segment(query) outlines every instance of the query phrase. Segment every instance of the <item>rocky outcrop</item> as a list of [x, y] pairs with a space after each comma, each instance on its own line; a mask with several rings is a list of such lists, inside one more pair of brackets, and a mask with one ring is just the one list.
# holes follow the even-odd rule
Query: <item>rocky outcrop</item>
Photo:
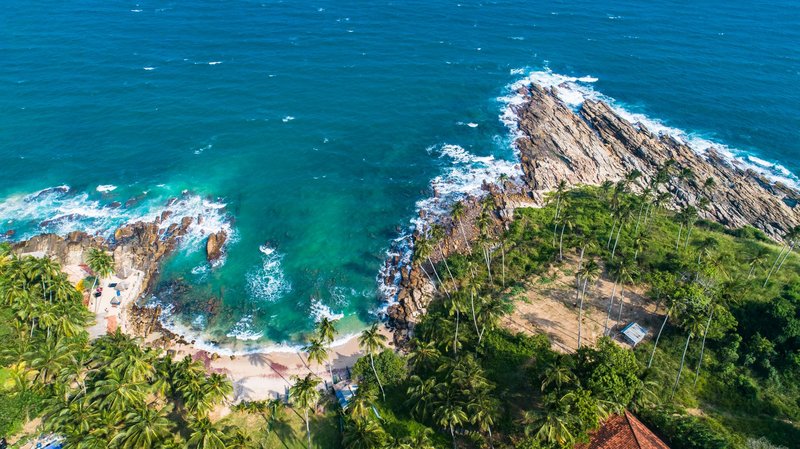
[[220, 232], [210, 234], [207, 239], [206, 247], [206, 251], [207, 257], [208, 262], [212, 263], [220, 259], [223, 253], [224, 245], [227, 239], [227, 234], [223, 231], [218, 231]]
[[[668, 160], [674, 160], [677, 169], [689, 169], [693, 174], [692, 180], [674, 177], [660, 188], [672, 192], [670, 208], [676, 209], [688, 205], [696, 205], [703, 195], [710, 200], [708, 207], [700, 212], [701, 216], [732, 228], [750, 225], [760, 229], [778, 241], [788, 229], [800, 224], [800, 193], [784, 185], [773, 183], [711, 148], [700, 154], [685, 144], [669, 136], [656, 135], [640, 124], [627, 122], [605, 102], [586, 100], [578, 111], [573, 111], [558, 98], [556, 91], [532, 85], [521, 90], [525, 101], [513, 106], [518, 119], [519, 136], [515, 143], [519, 151], [523, 185], [484, 185], [484, 190], [491, 194], [495, 201], [493, 232], [500, 232], [513, 215], [513, 209], [520, 205], [544, 205], [546, 193], [555, 189], [562, 180], [569, 186], [599, 185], [606, 181], [618, 181], [634, 170], [642, 172], [639, 186], [645, 186]], [[410, 267], [394, 261], [396, 269], [383, 279], [390, 283], [400, 276], [395, 303], [387, 309], [390, 323], [396, 330], [395, 339], [400, 345], [404, 342], [418, 317], [424, 313], [433, 294], [433, 288], [423, 270], [430, 269], [427, 263]], [[473, 242], [478, 235], [474, 222], [481, 208], [475, 197], [464, 200], [465, 212], [460, 224], [447, 217], [420, 217], [428, 221], [437, 220], [449, 230], [441, 243], [442, 252], [432, 251], [434, 263], [443, 255], [468, 250], [464, 240]], [[714, 188], [704, 187], [706, 179], [714, 179]]]
[[[545, 193], [554, 189], [562, 179], [569, 185], [598, 185], [608, 180], [617, 181], [633, 170], [640, 170], [644, 186], [669, 159], [675, 160], [677, 168], [691, 169], [694, 179], [684, 180], [673, 177], [665, 187], [672, 192], [672, 208], [695, 204], [702, 195], [710, 198], [709, 208], [700, 212], [702, 216], [733, 228], [752, 225], [778, 240], [790, 228], [800, 224], [800, 194], [789, 187], [773, 183], [711, 148], [700, 154], [684, 143], [669, 136], [656, 135], [640, 124], [629, 123], [604, 102], [587, 100], [576, 113], [557, 98], [556, 91], [533, 85], [523, 91], [526, 101], [515, 107], [521, 136], [517, 140], [524, 177], [532, 197], [541, 202]], [[713, 179], [715, 185], [711, 190], [702, 186], [707, 179]]]
[[188, 217], [179, 224], [173, 224], [166, 228], [161, 225], [161, 216], [152, 222], [138, 222], [124, 225], [116, 230], [111, 238], [106, 240], [101, 237], [91, 236], [83, 232], [72, 232], [63, 237], [55, 234], [42, 234], [14, 245], [15, 251], [22, 254], [34, 254], [49, 255], [63, 265], [78, 265], [86, 263], [85, 257], [89, 248], [101, 248], [113, 253], [115, 265], [114, 270], [120, 277], [125, 278], [135, 269], [144, 272], [143, 286], [146, 290], [158, 270], [162, 259], [174, 250], [183, 236], [187, 233], [192, 219]]

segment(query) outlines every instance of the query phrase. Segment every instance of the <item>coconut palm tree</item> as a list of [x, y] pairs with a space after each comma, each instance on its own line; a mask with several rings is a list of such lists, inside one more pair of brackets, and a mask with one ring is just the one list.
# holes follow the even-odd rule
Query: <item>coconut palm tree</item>
[[161, 411], [145, 406], [139, 406], [128, 413], [125, 417], [125, 428], [114, 437], [111, 442], [113, 446], [122, 449], [138, 449], [161, 448], [164, 441], [168, 439], [171, 435], [171, 430], [174, 425]]
[[321, 394], [317, 388], [320, 383], [319, 379], [310, 373], [303, 377], [293, 376], [294, 384], [289, 388], [290, 400], [293, 404], [298, 406], [303, 410], [307, 436], [308, 447], [311, 448], [311, 438], [309, 418], [309, 410], [314, 410]]
[[745, 260], [748, 266], [750, 267], [748, 273], [747, 278], [748, 280], [752, 278], [756, 268], [762, 267], [767, 260], [769, 255], [769, 250], [763, 246], [757, 245], [747, 256]]
[[572, 384], [576, 379], [575, 375], [572, 371], [567, 363], [569, 359], [562, 356], [550, 362], [541, 375], [541, 391], [544, 392], [549, 389], [550, 386], [555, 386], [555, 392], [560, 393], [562, 386]]
[[670, 400], [672, 400], [679, 386], [683, 368], [685, 363], [685, 359], [689, 344], [691, 340], [697, 333], [702, 325], [698, 310], [698, 306], [696, 298], [687, 298], [687, 301], [683, 305], [682, 316], [683, 326], [687, 331], [687, 337], [681, 359], [679, 370], [677, 374], [676, 379], [671, 395]]
[[626, 204], [621, 204], [618, 210], [618, 215], [620, 223], [612, 250], [611, 255], [611, 260], [614, 260], [615, 255], [618, 244], [621, 234], [622, 229], [624, 228], [626, 223], [632, 216], [633, 211], [631, 207]]
[[[328, 350], [319, 338], [312, 338], [308, 344], [301, 349], [307, 354], [307, 359], [309, 363], [313, 362], [323, 366], [328, 359]], [[333, 378], [332, 369], [329, 364], [329, 373], [331, 377], [331, 381], [333, 382]]]
[[187, 447], [193, 449], [226, 449], [225, 438], [225, 433], [212, 424], [210, 420], [204, 417], [196, 420], [190, 424], [191, 433], [187, 443]]
[[655, 340], [653, 348], [648, 363], [647, 368], [651, 368], [654, 357], [661, 335], [670, 316], [677, 302], [676, 300], [670, 297], [665, 297], [665, 299], [668, 304], [666, 313], [663, 321]]
[[437, 424], [444, 428], [449, 430], [452, 440], [453, 448], [457, 449], [457, 444], [455, 436], [455, 429], [462, 426], [469, 421], [469, 419], [464, 409], [452, 388], [446, 386], [442, 384], [445, 391], [441, 393], [434, 411], [433, 417]]
[[499, 401], [495, 398], [485, 389], [481, 389], [471, 397], [467, 406], [467, 410], [470, 416], [470, 422], [478, 427], [482, 431], [488, 433], [489, 446], [493, 449], [493, 442], [492, 427], [499, 412]]
[[320, 341], [324, 344], [330, 344], [334, 342], [335, 336], [337, 332], [336, 326], [337, 320], [333, 320], [328, 317], [322, 317], [316, 326], [317, 331]]
[[346, 449], [376, 449], [383, 448], [387, 439], [386, 433], [379, 424], [374, 421], [368, 420], [351, 420], [345, 428], [345, 430], [342, 442]]
[[412, 375], [409, 379], [409, 386], [406, 391], [408, 398], [406, 403], [410, 408], [413, 415], [422, 420], [426, 419], [429, 415], [431, 402], [435, 395], [437, 387], [436, 378], [432, 377], [424, 379], [417, 375]]
[[480, 232], [479, 241], [483, 254], [485, 263], [487, 267], [487, 272], [490, 284], [492, 282], [491, 259], [490, 246], [491, 244], [490, 229], [492, 221], [488, 208], [483, 208], [477, 219], [477, 224]]
[[[784, 237], [785, 242], [776, 260], [766, 278], [764, 284], [765, 288], [771, 276], [780, 270], [789, 255], [794, 249], [798, 241], [800, 241], [800, 226], [795, 226], [786, 233]], [[774, 266], [780, 261], [776, 268]], [[784, 255], [784, 249], [786, 250]]]
[[559, 240], [559, 261], [563, 261], [563, 239], [565, 231], [568, 227], [571, 231], [575, 225], [575, 221], [576, 215], [573, 210], [568, 210], [560, 217], [561, 223], [561, 228]]
[[445, 238], [445, 233], [444, 228], [440, 225], [433, 225], [430, 231], [430, 235], [431, 239], [436, 242], [437, 248], [443, 263], [455, 288], [456, 282], [450, 269], [448, 264], [447, 259], [444, 253], [441, 245], [441, 241]]
[[226, 449], [247, 449], [251, 448], [252, 438], [240, 428], [236, 428], [233, 433], [226, 440]]
[[372, 407], [377, 398], [376, 392], [371, 388], [360, 388], [355, 395], [352, 400], [348, 405], [348, 415], [354, 420], [366, 420], [373, 414]]
[[500, 318], [511, 313], [513, 306], [510, 302], [501, 298], [494, 298], [490, 297], [482, 302], [482, 304], [478, 312], [478, 321], [481, 325], [481, 329], [478, 335], [478, 345], [480, 345], [483, 337], [487, 329], [492, 330], [496, 327]]
[[429, 239], [419, 235], [415, 238], [414, 245], [414, 260], [416, 260], [420, 270], [424, 272], [435, 288], [436, 284], [430, 276], [427, 271], [422, 265], [422, 260], [427, 260], [433, 271], [435, 276], [439, 283], [443, 285], [445, 293], [449, 296], [451, 296], [446, 286], [442, 284], [442, 282], [434, 265], [431, 258], [432, 249], [432, 245]]
[[461, 234], [464, 241], [465, 247], [469, 252], [471, 254], [472, 251], [465, 233], [462, 219], [466, 213], [466, 209], [462, 201], [458, 201], [453, 204], [450, 214], [451, 218], [457, 222], [460, 229]]
[[441, 354], [434, 341], [422, 341], [418, 340], [414, 340], [414, 346], [410, 352], [408, 361], [411, 367], [416, 371], [431, 368], [441, 356]]
[[553, 219], [553, 246], [555, 246], [556, 240], [557, 229], [558, 221], [560, 214], [560, 210], [562, 199], [564, 198], [567, 188], [566, 180], [561, 180], [558, 184], [552, 195], [556, 202], [556, 206]]
[[599, 265], [593, 260], [589, 260], [582, 269], [580, 276], [583, 280], [583, 286], [580, 299], [579, 314], [578, 339], [578, 350], [581, 346], [582, 329], [583, 305], [585, 299], [586, 289], [589, 283], [594, 283], [599, 277], [601, 271]]
[[370, 360], [370, 364], [382, 394], [383, 399], [385, 400], [385, 393], [382, 384], [375, 367], [374, 362], [374, 355], [384, 349], [386, 340], [386, 336], [380, 332], [378, 323], [374, 323], [370, 328], [364, 330], [359, 337], [359, 346], [368, 353]]
[[612, 295], [609, 302], [604, 328], [604, 335], [608, 335], [610, 331], [608, 326], [617, 288], [618, 285], [622, 287], [620, 291], [620, 310], [618, 320], [618, 322], [621, 318], [622, 305], [624, 304], [624, 289], [625, 283], [631, 281], [634, 270], [633, 266], [628, 261], [624, 260], [620, 262], [620, 264], [613, 268], [613, 274], [615, 281], [612, 290]]
[[[93, 292], [98, 280], [108, 276], [113, 272], [113, 268], [114, 262], [112, 256], [99, 248], [89, 248], [86, 259], [88, 265], [95, 275], [93, 283], [90, 292]], [[95, 312], [97, 312], [99, 301], [95, 300]]]

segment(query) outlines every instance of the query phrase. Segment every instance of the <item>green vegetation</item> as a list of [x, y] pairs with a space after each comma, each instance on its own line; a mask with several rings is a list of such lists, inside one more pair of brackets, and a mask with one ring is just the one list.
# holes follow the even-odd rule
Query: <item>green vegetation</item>
[[[481, 235], [470, 254], [455, 254], [433, 265], [440, 253], [441, 227], [421, 230], [415, 250], [415, 264], [424, 268], [438, 289], [425, 317], [416, 325], [403, 373], [395, 360], [376, 361], [374, 370], [360, 362], [362, 386], [355, 403], [366, 402], [379, 408], [382, 421], [359, 405], [348, 410], [345, 447], [401, 447], [390, 442], [413, 438], [411, 422], [438, 432], [429, 444], [436, 447], [568, 448], [586, 439], [606, 416], [630, 408], [674, 448], [731, 448], [792, 446], [800, 437], [800, 430], [793, 422], [800, 418], [800, 264], [792, 251], [800, 238], [797, 228], [788, 233], [781, 248], [753, 228], [731, 230], [699, 217], [714, 196], [713, 182], [705, 181], [706, 197], [676, 213], [662, 209], [674, 192], [663, 191], [666, 179], [675, 175], [681, 183], [695, 183], [691, 172], [666, 165], [648, 186], [634, 173], [620, 183], [569, 190], [563, 185], [552, 193], [548, 207], [515, 210], [515, 219], [499, 231], [492, 197], [485, 199], [477, 223]], [[630, 289], [644, 290], [663, 318], [648, 340], [632, 350], [603, 337], [592, 348], [581, 342], [577, 353], [555, 353], [544, 335], [512, 334], [497, 325], [501, 317], [509, 312], [520, 292], [553, 282], [548, 276], [554, 266], [574, 275], [576, 314], [583, 314], [583, 300], [601, 275], [615, 283], [603, 314], [608, 337], [617, 337], [623, 308], [630, 307]], [[463, 205], [455, 205], [449, 238], [466, 240]], [[386, 400], [378, 401], [376, 379], [383, 380]], [[575, 332], [581, 334], [581, 322], [576, 318]]]
[[[800, 435], [800, 345], [800, 263], [794, 253], [800, 229], [791, 230], [779, 246], [751, 227], [733, 230], [700, 218], [713, 199], [713, 182], [705, 181], [706, 197], [675, 213], [662, 208], [684, 183], [694, 183], [691, 172], [667, 164], [647, 186], [635, 172], [621, 182], [568, 190], [564, 184], [554, 191], [546, 208], [516, 209], [514, 221], [499, 223], [493, 197], [485, 198], [476, 223], [480, 235], [471, 252], [443, 258], [442, 236], [466, 241], [463, 204], [454, 206], [452, 224], [420, 230], [413, 261], [436, 287], [434, 297], [403, 355], [388, 349], [377, 325], [364, 330], [358, 341], [366, 354], [352, 369], [360, 388], [344, 413], [328, 393], [319, 390], [321, 380], [312, 374], [295, 378], [288, 405], [278, 400], [247, 402], [234, 406], [231, 414], [215, 423], [208, 417], [232, 392], [228, 380], [187, 359], [176, 361], [119, 333], [88, 342], [85, 328], [90, 315], [81, 303], [81, 294], [50, 260], [13, 257], [5, 245], [0, 250], [0, 358], [0, 433], [13, 434], [32, 417], [43, 417], [43, 429], [63, 435], [69, 448], [260, 448], [493, 448], [562, 449], [585, 441], [608, 415], [630, 409], [675, 449], [792, 448]], [[544, 288], [559, 279], [554, 270], [574, 277], [575, 328], [579, 349], [566, 355], [553, 350], [546, 335], [515, 334], [499, 325], [525, 291]], [[631, 292], [644, 292], [660, 315], [651, 337], [633, 350], [617, 342], [622, 313], [631, 306]], [[602, 299], [606, 336], [591, 345], [579, 317], [586, 313], [585, 300], [602, 277], [614, 284], [610, 295]], [[324, 319], [304, 349], [310, 362], [325, 364], [336, 332], [335, 323]], [[98, 274], [110, 265], [107, 254], [95, 253], [91, 260]], [[672, 175], [679, 180], [676, 192], [664, 191], [665, 181]]]
[[[0, 297], [4, 306], [0, 318], [0, 355], [2, 359], [2, 390], [0, 394], [0, 433], [8, 435], [18, 432], [23, 423], [36, 416], [43, 418], [42, 431], [52, 431], [64, 437], [66, 448], [234, 448], [238, 433], [211, 423], [207, 416], [233, 389], [224, 375], [206, 373], [203, 365], [188, 358], [176, 362], [156, 350], [142, 347], [129, 337], [119, 332], [89, 342], [85, 328], [91, 316], [82, 303], [83, 296], [67, 279], [58, 265], [49, 259], [12, 256], [5, 247], [0, 255]], [[92, 264], [106, 274], [110, 271], [110, 256], [95, 250], [92, 254]]]

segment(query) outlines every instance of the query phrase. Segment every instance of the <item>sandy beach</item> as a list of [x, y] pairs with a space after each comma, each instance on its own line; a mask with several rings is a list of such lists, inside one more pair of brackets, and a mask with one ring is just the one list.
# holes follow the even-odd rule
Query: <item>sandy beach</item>
[[[329, 385], [332, 381], [331, 374], [338, 378], [347, 375], [348, 371], [364, 353], [359, 347], [356, 336], [329, 348], [330, 364], [321, 365], [308, 362], [304, 354], [299, 352], [282, 352], [254, 353], [243, 355], [228, 355], [218, 354], [196, 346], [171, 339], [166, 348], [172, 352], [175, 360], [188, 356], [203, 363], [208, 371], [225, 374], [231, 379], [234, 387], [233, 403], [273, 398], [285, 394], [292, 383], [292, 376], [304, 376], [311, 371]], [[143, 283], [144, 273], [135, 269], [124, 279], [115, 273], [99, 282], [98, 286], [103, 288], [101, 295], [96, 298], [92, 293], [86, 302], [87, 308], [95, 314], [95, 323], [87, 329], [91, 339], [96, 338], [119, 329], [123, 332], [133, 335], [130, 319], [132, 305], [146, 292]], [[64, 270], [75, 285], [91, 273], [79, 265], [65, 265]], [[144, 340], [144, 344], [162, 348], [164, 339], [163, 332], [153, 332]], [[387, 338], [387, 345], [393, 346], [391, 331], [382, 325], [381, 331]], [[125, 286], [118, 293], [112, 284]], [[120, 304], [112, 305], [114, 299], [119, 300]]]

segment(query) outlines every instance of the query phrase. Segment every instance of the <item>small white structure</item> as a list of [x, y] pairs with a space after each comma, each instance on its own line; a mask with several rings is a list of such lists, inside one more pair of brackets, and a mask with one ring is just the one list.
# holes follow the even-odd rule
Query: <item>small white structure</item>
[[631, 322], [622, 329], [621, 333], [625, 338], [625, 340], [635, 347], [639, 343], [644, 339], [647, 334], [647, 329], [641, 326], [635, 322]]

